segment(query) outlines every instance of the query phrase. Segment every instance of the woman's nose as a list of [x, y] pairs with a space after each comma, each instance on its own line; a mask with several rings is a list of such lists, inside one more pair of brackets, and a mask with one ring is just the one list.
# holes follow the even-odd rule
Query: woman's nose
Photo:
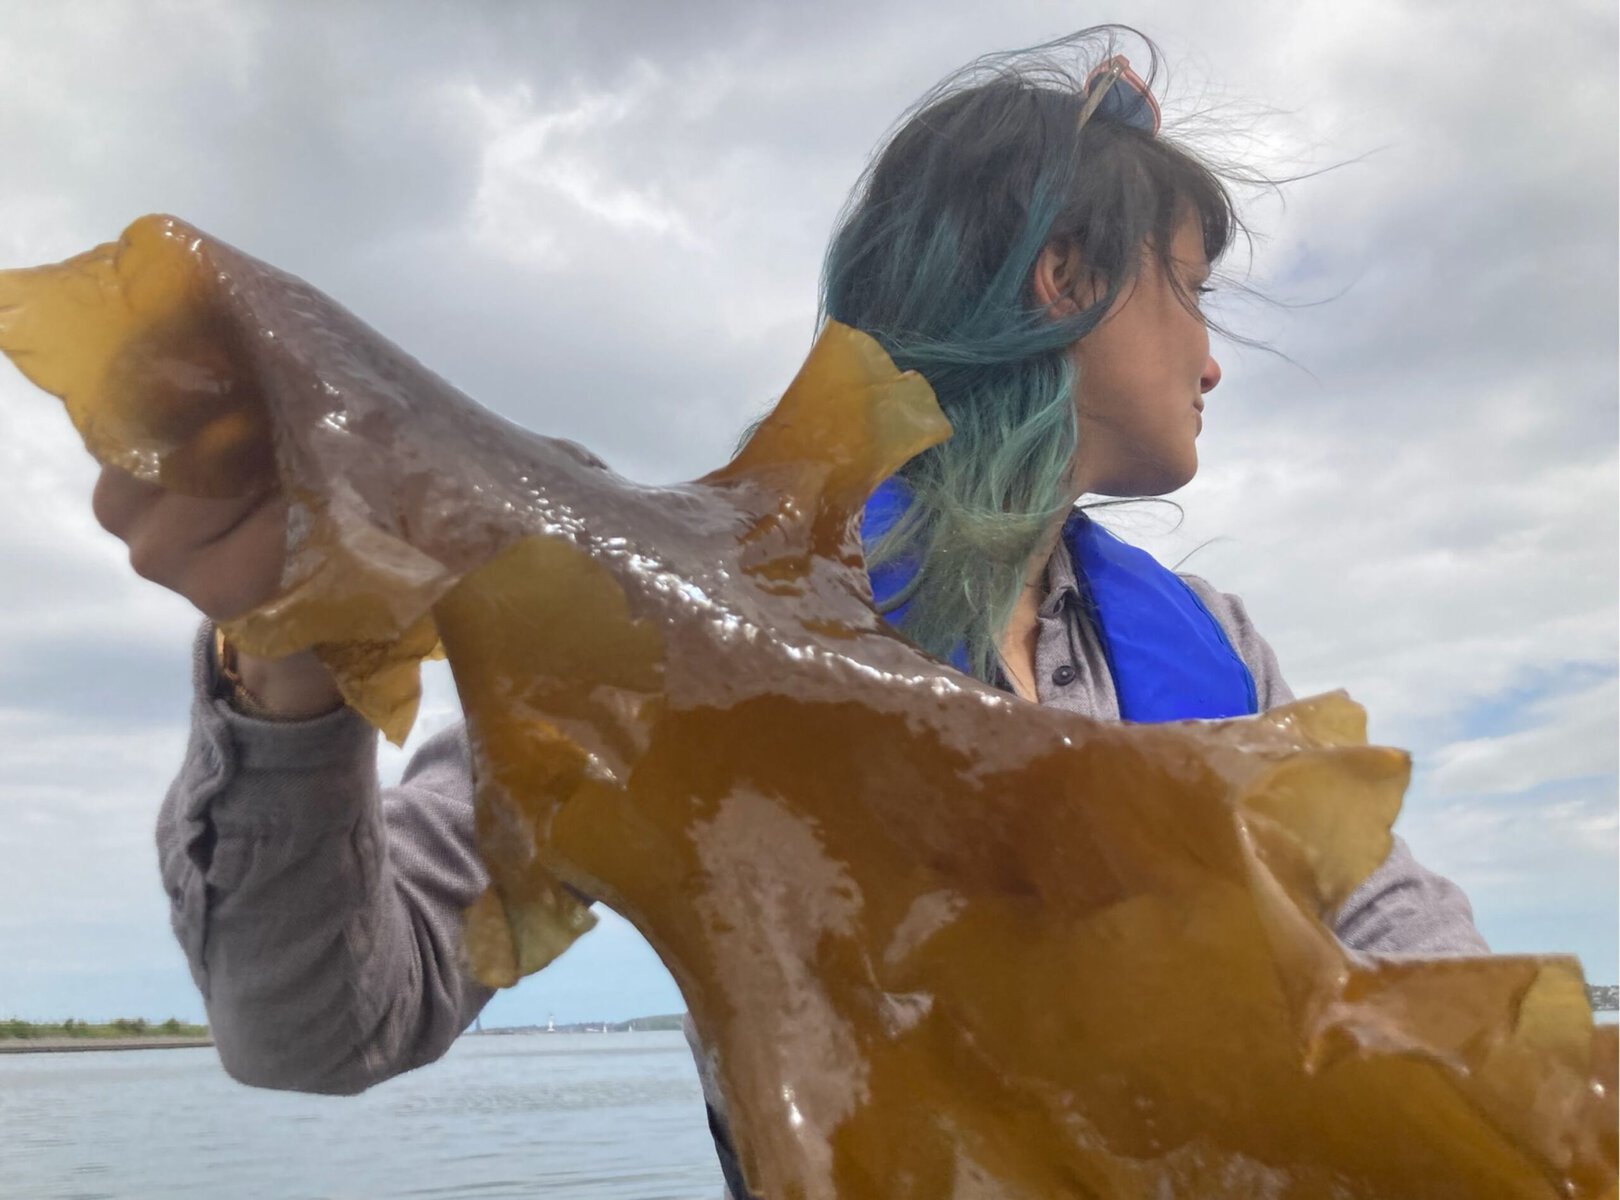
[[1212, 355], [1206, 361], [1200, 380], [1200, 393], [1207, 393], [1217, 386], [1221, 379], [1222, 374], [1220, 366]]

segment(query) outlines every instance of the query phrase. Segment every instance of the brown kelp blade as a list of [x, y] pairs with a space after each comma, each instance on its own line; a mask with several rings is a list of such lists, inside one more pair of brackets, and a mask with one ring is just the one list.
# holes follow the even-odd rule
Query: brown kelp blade
[[500, 983], [545, 964], [589, 923], [570, 888], [602, 899], [637, 924], [673, 972], [716, 1063], [751, 1186], [774, 1197], [1612, 1196], [1615, 1175], [1614, 1030], [1594, 1030], [1577, 963], [1557, 956], [1373, 963], [1343, 951], [1322, 922], [1384, 855], [1408, 773], [1404, 754], [1366, 745], [1360, 709], [1326, 695], [1243, 722], [1112, 727], [1018, 702], [936, 663], [887, 629], [869, 605], [857, 521], [869, 490], [908, 457], [949, 433], [922, 380], [897, 373], [870, 338], [830, 324], [781, 404], [733, 463], [689, 485], [650, 489], [618, 478], [580, 447], [523, 432], [482, 410], [314, 290], [169, 218], [143, 218], [119, 242], [55, 267], [0, 274], [0, 345], [35, 382], [61, 396], [92, 453], [174, 488], [205, 494], [279, 485], [294, 503], [284, 593], [232, 630], [246, 648], [277, 653], [313, 645], [338, 672], [351, 702], [394, 738], [409, 728], [418, 659], [443, 641], [475, 741], [479, 843], [494, 882], [468, 916], [472, 969]]

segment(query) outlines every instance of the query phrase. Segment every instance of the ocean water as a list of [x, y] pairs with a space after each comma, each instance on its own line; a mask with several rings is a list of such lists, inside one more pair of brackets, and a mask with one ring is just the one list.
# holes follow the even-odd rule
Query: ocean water
[[0, 1056], [0, 1196], [8, 1200], [218, 1200], [381, 1200], [429, 1196], [438, 1200], [567, 1197], [609, 1200], [718, 1200], [721, 1184], [695, 1069], [681, 1033], [466, 1036], [440, 1061], [353, 1097], [318, 1097], [247, 1088], [226, 1077], [212, 1048]]

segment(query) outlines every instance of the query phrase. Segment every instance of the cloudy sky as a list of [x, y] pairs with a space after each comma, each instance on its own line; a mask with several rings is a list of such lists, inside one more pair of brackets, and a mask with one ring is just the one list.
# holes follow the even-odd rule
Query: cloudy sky
[[[1119, 518], [1128, 535], [1243, 596], [1300, 694], [1342, 687], [1370, 707], [1374, 738], [1415, 752], [1418, 772], [1400, 827], [1423, 859], [1464, 885], [1497, 951], [1575, 951], [1595, 982], [1616, 980], [1616, 19], [1609, 0], [1226, 3], [865, 0], [859, 4], [28, 3], [0, 1], [0, 267], [53, 261], [114, 237], [136, 215], [165, 210], [311, 281], [476, 398], [526, 426], [585, 442], [624, 474], [657, 483], [691, 477], [725, 460], [738, 429], [783, 387], [812, 339], [818, 256], [847, 188], [896, 115], [939, 76], [982, 52], [1031, 44], [1107, 18], [1136, 24], [1164, 47], [1167, 127], [1199, 148], [1299, 182], [1246, 198], [1259, 238], [1226, 265], [1275, 303], [1216, 299], [1218, 315], [1281, 353], [1217, 346], [1226, 375], [1207, 412], [1200, 477], [1181, 493], [1181, 526], [1152, 508]], [[89, 515], [93, 470], [56, 403], [0, 364], [0, 995], [0, 1017], [201, 1016], [158, 886], [150, 827], [184, 744], [191, 611], [136, 576]], [[633, 930], [611, 917], [555, 967], [495, 1000], [486, 1024], [676, 1010], [676, 990]], [[420, 733], [457, 719], [446, 676], [433, 673]]]

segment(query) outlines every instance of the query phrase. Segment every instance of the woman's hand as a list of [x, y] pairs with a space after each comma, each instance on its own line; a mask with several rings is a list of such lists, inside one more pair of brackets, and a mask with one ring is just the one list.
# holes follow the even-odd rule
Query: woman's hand
[[[126, 543], [135, 573], [180, 594], [216, 623], [241, 616], [271, 599], [280, 585], [286, 554], [286, 501], [279, 491], [261, 490], [239, 498], [205, 499], [180, 495], [141, 480], [117, 467], [104, 467], [94, 490], [93, 509], [99, 524]], [[239, 655], [237, 669], [247, 690], [267, 715], [287, 719], [308, 718], [337, 708], [343, 702], [335, 681], [313, 653], [308, 651], [275, 660]]]

